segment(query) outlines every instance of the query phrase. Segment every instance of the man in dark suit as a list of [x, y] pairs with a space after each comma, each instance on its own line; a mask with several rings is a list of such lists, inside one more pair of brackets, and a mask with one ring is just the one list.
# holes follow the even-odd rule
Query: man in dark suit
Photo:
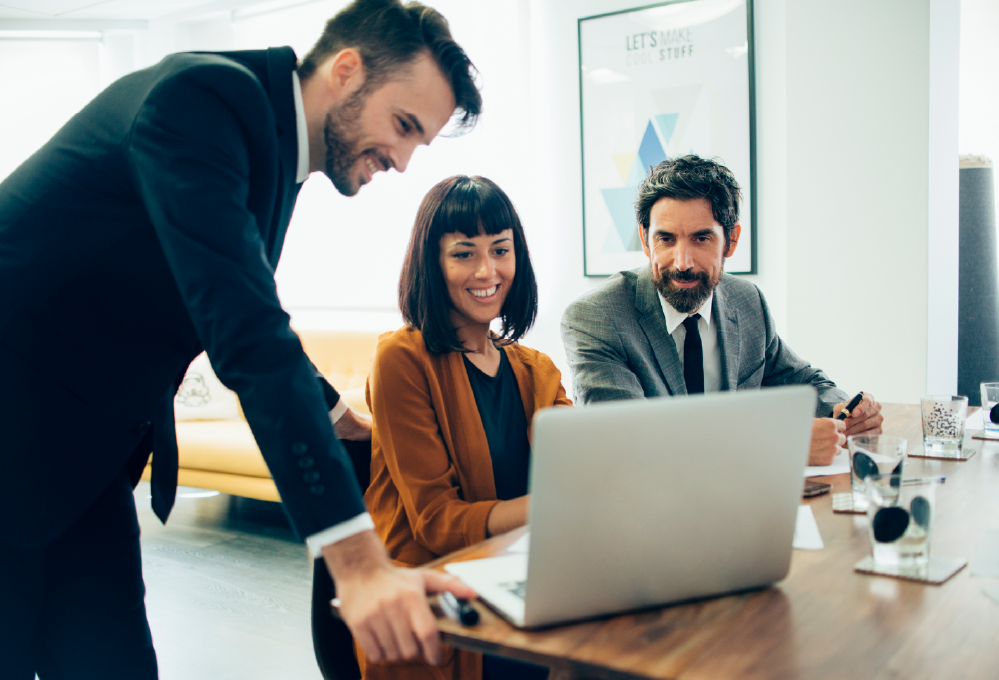
[[357, 0], [331, 20], [319, 41], [299, 66], [291, 48], [221, 54], [178, 54], [115, 82], [65, 125], [50, 141], [0, 184], [0, 626], [0, 676], [6, 680], [64, 678], [155, 678], [156, 662], [145, 614], [133, 486], [153, 450], [153, 509], [164, 522], [173, 503], [178, 468], [172, 398], [189, 362], [205, 349], [220, 379], [236, 392], [295, 529], [326, 562], [337, 583], [344, 618], [371, 659], [440, 658], [439, 640], [424, 592], [447, 587], [470, 596], [460, 584], [426, 572], [397, 569], [389, 563], [366, 512], [349, 460], [335, 434], [364, 437], [364, 422], [339, 405], [339, 396], [308, 361], [277, 298], [273, 275], [300, 185], [311, 171], [324, 171], [342, 194], [352, 195], [378, 171], [404, 170], [416, 145], [430, 143], [458, 110], [458, 126], [472, 126], [482, 104], [472, 79], [473, 67], [437, 12], [413, 2], [403, 8], [398, 0]]
[[799, 358], [779, 336], [761, 290], [746, 280], [723, 273], [725, 259], [735, 252], [741, 230], [738, 220], [740, 189], [730, 170], [714, 162], [693, 155], [666, 160], [651, 170], [640, 186], [636, 206], [639, 234], [650, 265], [614, 275], [603, 285], [572, 303], [562, 316], [562, 336], [573, 377], [576, 404], [786, 385], [811, 385], [819, 391], [809, 460], [812, 465], [829, 465], [848, 434], [881, 432], [881, 406], [869, 393], [844, 421], [834, 420], [849, 398], [824, 372]]

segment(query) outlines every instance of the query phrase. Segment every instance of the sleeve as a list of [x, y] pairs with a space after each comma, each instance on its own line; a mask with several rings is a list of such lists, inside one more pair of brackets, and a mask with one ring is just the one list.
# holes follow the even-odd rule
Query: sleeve
[[572, 372], [574, 395], [577, 404], [644, 398], [644, 391], [637, 377], [627, 364], [627, 354], [613, 323], [608, 320], [600, 308], [588, 301], [581, 300], [573, 303], [566, 310], [561, 321], [561, 333], [568, 363]]
[[834, 404], [848, 401], [849, 397], [820, 369], [813, 367], [794, 353], [788, 345], [782, 341], [776, 332], [774, 322], [764, 297], [759, 293], [764, 321], [766, 340], [765, 365], [764, 376], [761, 384], [765, 387], [788, 385], [811, 385], [817, 389], [816, 417], [831, 417]]
[[369, 377], [368, 390], [374, 425], [374, 439], [404, 506], [411, 530], [417, 542], [434, 554], [443, 555], [487, 539], [487, 518], [492, 509], [500, 501], [469, 502], [463, 499], [454, 462], [443, 440], [424, 365], [417, 349], [384, 342], [376, 351]]
[[267, 260], [261, 232], [250, 204], [267, 199], [250, 193], [251, 173], [267, 173], [278, 158], [270, 105], [262, 88], [249, 72], [230, 65], [188, 69], [159, 82], [139, 111], [132, 128], [129, 150], [133, 179], [144, 203], [187, 312], [221, 381], [238, 394], [245, 414], [280, 493], [286, 512], [299, 536], [309, 536], [366, 511], [348, 456], [335, 438], [321, 386], [278, 300], [273, 272]]

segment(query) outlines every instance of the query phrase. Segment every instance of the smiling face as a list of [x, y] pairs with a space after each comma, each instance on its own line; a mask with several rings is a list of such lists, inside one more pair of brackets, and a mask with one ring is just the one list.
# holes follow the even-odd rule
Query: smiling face
[[460, 327], [475, 324], [486, 325], [499, 316], [515, 276], [516, 268], [512, 229], [507, 229], [495, 235], [480, 234], [471, 238], [459, 232], [445, 234], [440, 240], [440, 264], [451, 301], [452, 310], [451, 314], [454, 327]]
[[704, 198], [683, 201], [671, 198], [661, 198], [653, 206], [650, 213], [648, 234], [640, 232], [644, 253], [649, 256], [653, 281], [666, 301], [678, 311], [689, 314], [700, 308], [717, 285], [724, 267], [724, 259], [734, 254], [741, 228], [737, 223], [731, 230], [727, 245], [723, 227], [714, 218], [710, 201]]
[[450, 85], [430, 56], [425, 53], [415, 59], [403, 77], [388, 82], [369, 93], [365, 93], [362, 85], [328, 110], [323, 131], [325, 150], [324, 171], [341, 194], [351, 197], [378, 172], [393, 169], [404, 172], [417, 145], [430, 143], [447, 123], [455, 110], [455, 98]]

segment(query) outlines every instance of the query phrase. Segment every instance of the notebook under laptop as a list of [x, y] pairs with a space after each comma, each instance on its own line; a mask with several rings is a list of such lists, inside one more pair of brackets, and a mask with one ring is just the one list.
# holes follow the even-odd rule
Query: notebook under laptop
[[518, 627], [531, 628], [772, 585], [787, 574], [804, 469], [808, 455], [816, 392], [812, 387], [800, 386], [599, 404], [578, 409], [556, 408], [537, 413], [533, 425], [529, 551], [449, 565], [445, 568], [471, 586], [485, 602]]

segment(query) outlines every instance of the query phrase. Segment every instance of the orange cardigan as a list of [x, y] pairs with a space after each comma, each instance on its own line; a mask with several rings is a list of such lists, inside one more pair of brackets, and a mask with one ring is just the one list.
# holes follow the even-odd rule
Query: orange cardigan
[[[430, 355], [418, 330], [406, 327], [379, 339], [367, 385], [367, 402], [373, 417], [371, 483], [364, 497], [378, 532], [394, 561], [414, 567], [486, 539], [487, 515], [497, 503], [489, 448], [461, 354]], [[560, 372], [546, 355], [518, 344], [503, 347], [518, 384], [529, 425], [536, 410], [555, 405], [572, 406], [560, 381]]]
[[[461, 354], [430, 355], [419, 331], [406, 326], [379, 339], [367, 385], [367, 402], [373, 417], [371, 483], [364, 497], [377, 531], [394, 561], [414, 567], [486, 539], [487, 516], [497, 502], [488, 444]], [[560, 381], [560, 372], [546, 355], [514, 343], [503, 348], [516, 378], [529, 425], [536, 410], [555, 405], [572, 406]], [[365, 680], [477, 680], [482, 676], [481, 655], [445, 647], [444, 664], [437, 668], [421, 662], [367, 664], [358, 647], [358, 658]]]

